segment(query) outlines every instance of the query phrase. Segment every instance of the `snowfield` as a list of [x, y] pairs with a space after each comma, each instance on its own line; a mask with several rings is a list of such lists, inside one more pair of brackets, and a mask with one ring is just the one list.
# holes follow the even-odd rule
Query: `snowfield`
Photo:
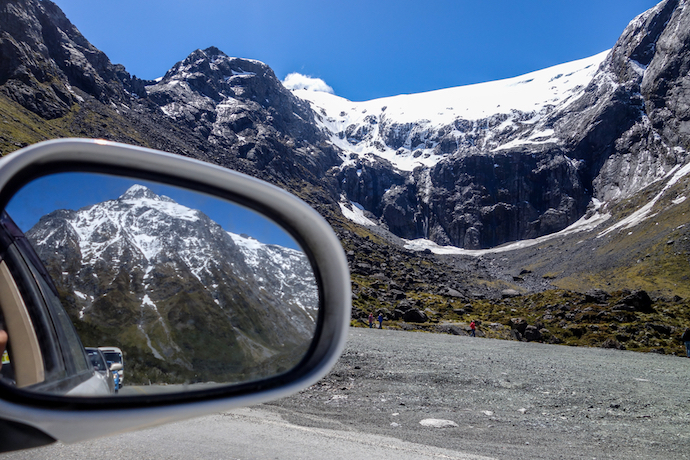
[[[474, 122], [486, 120], [497, 115], [508, 116], [497, 129], [504, 130], [511, 125], [521, 124], [536, 125], [545, 114], [557, 109], [562, 109], [579, 97], [590, 82], [609, 51], [605, 51], [592, 57], [563, 64], [508, 79], [414, 94], [408, 94], [359, 102], [354, 102], [326, 92], [297, 89], [293, 90], [294, 94], [311, 103], [313, 109], [322, 116], [319, 126], [331, 134], [331, 141], [346, 152], [348, 157], [352, 154], [372, 154], [392, 162], [398, 169], [410, 171], [419, 166], [431, 166], [441, 159], [438, 155], [424, 156], [436, 146], [425, 145], [417, 156], [412, 153], [419, 147], [408, 143], [402, 147], [404, 153], [387, 145], [379, 131], [382, 124], [415, 125], [416, 133], [435, 132], [453, 125], [458, 120]], [[524, 143], [543, 143], [549, 141], [554, 134], [552, 130], [536, 130], [527, 139], [513, 140], [494, 149], [506, 148]], [[363, 126], [367, 131], [366, 138], [359, 142], [354, 142], [341, 134], [347, 130], [354, 131]]]

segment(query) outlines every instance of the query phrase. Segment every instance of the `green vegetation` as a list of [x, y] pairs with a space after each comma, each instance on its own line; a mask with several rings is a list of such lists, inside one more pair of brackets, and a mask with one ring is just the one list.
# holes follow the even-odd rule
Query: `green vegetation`
[[[649, 311], [628, 311], [634, 309], [624, 304], [625, 298], [631, 295], [630, 291], [614, 291], [605, 303], [597, 302], [586, 295], [565, 290], [550, 290], [544, 292], [500, 300], [475, 300], [465, 303], [452, 298], [422, 293], [410, 293], [409, 298], [415, 301], [417, 307], [428, 315], [429, 321], [422, 323], [407, 323], [401, 320], [392, 318], [390, 305], [358, 299], [354, 302], [358, 310], [388, 313], [384, 326], [390, 329], [398, 329], [458, 333], [458, 329], [469, 333], [469, 322], [475, 320], [478, 324], [478, 335], [491, 338], [518, 340], [511, 319], [523, 319], [527, 325], [535, 326], [542, 336], [539, 341], [572, 346], [601, 347], [625, 349], [634, 351], [684, 355], [684, 349], [679, 339], [685, 327], [690, 326], [690, 309], [687, 302], [679, 298], [655, 298]], [[367, 327], [365, 317], [352, 322], [353, 326]], [[453, 332], [447, 328], [454, 325], [458, 327]]]
[[133, 121], [125, 117], [112, 108], [100, 104], [91, 108], [88, 103], [74, 104], [65, 116], [50, 120], [45, 119], [21, 106], [0, 93], [0, 155], [5, 155], [26, 146], [45, 140], [69, 137], [102, 138], [146, 146], [147, 144], [134, 125]]

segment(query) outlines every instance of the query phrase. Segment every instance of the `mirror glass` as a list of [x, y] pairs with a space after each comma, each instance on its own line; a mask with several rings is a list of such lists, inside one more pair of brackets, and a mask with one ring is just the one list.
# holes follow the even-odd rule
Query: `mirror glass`
[[0, 344], [3, 348], [2, 382], [25, 390], [77, 396], [136, 395], [203, 389], [213, 385], [250, 382], [278, 375], [296, 366], [308, 350], [315, 333], [319, 304], [317, 280], [306, 254], [285, 230], [264, 216], [243, 206], [195, 191], [138, 179], [91, 173], [61, 173], [42, 177], [27, 184], [12, 198], [3, 213], [1, 226], [0, 303], [2, 325]]

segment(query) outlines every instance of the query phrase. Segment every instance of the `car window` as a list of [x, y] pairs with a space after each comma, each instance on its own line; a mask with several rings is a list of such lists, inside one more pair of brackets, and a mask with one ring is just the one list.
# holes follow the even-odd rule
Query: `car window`
[[104, 355], [107, 360], [114, 363], [118, 363], [122, 364], [122, 358], [120, 354], [115, 352], [103, 352]]
[[106, 371], [107, 369], [106, 364], [101, 357], [97, 350], [87, 350], [88, 355], [91, 363], [93, 367], [99, 371]]
[[31, 264], [31, 271], [40, 289], [47, 308], [54, 323], [63, 355], [67, 368], [69, 374], [77, 374], [91, 370], [83, 346], [72, 323], [52, 287], [48, 285], [48, 281], [39, 273], [35, 267]]
[[[36, 266], [38, 258], [9, 217], [5, 213], [0, 220], [0, 254], [8, 273], [7, 278], [18, 292], [23, 301], [35, 334], [37, 346], [41, 349], [30, 354], [38, 358], [41, 372], [34, 372], [31, 377], [17, 382], [18, 386], [23, 387], [29, 385], [34, 389], [39, 388], [43, 391], [62, 393], [68, 391], [92, 376], [93, 370], [74, 328], [57, 297], [55, 288], [47, 278], [45, 270]], [[25, 342], [18, 342], [10, 333], [9, 342], [10, 356], [10, 361], [21, 350], [13, 349], [13, 345], [20, 344], [23, 351]]]

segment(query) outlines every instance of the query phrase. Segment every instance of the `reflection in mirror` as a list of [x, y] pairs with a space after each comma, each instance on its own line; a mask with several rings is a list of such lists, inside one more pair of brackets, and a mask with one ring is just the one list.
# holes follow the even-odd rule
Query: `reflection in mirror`
[[[205, 385], [249, 382], [285, 373], [303, 358], [314, 336], [319, 304], [316, 277], [306, 255], [286, 231], [256, 212], [221, 199], [193, 191], [152, 182], [93, 173], [61, 173], [43, 177], [26, 185], [8, 202], [1, 225], [0, 303], [2, 326], [10, 339], [3, 357], [2, 382], [29, 390], [72, 395], [136, 394], [203, 389]], [[90, 347], [88, 356], [82, 346]]]

